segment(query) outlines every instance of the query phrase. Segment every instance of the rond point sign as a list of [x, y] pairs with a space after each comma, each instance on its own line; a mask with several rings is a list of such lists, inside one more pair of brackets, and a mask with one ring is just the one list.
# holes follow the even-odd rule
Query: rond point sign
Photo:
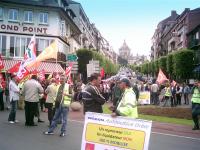
[[0, 27], [1, 31], [12, 32], [23, 32], [34, 33], [47, 34], [47, 28], [45, 27], [26, 26], [22, 26], [11, 24], [0, 24]]

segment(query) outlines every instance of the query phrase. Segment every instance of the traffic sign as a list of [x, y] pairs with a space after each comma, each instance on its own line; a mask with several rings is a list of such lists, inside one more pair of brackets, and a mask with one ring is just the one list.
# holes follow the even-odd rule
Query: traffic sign
[[67, 56], [67, 60], [70, 61], [77, 61], [78, 58], [77, 55], [73, 54], [68, 54]]

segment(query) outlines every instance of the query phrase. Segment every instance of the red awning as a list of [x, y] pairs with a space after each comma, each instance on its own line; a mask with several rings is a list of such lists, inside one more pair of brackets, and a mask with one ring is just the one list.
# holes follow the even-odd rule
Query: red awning
[[[37, 69], [37, 71], [42, 71], [44, 69], [46, 73], [50, 73], [57, 72], [61, 73], [65, 72], [63, 68], [62, 68], [60, 64], [56, 63], [58, 64], [51, 62], [42, 62]], [[13, 60], [9, 59], [5, 59], [3, 60], [4, 66], [4, 70], [6, 71], [11, 68], [16, 64], [22, 60], [17, 60], [11, 59]], [[34, 69], [34, 68], [30, 70], [32, 71], [36, 69]]]

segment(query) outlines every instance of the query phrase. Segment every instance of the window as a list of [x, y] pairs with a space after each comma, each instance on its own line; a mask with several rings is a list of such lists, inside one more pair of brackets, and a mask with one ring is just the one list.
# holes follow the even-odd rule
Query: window
[[49, 44], [50, 40], [42, 39], [36, 39], [37, 45], [37, 55], [39, 55], [43, 50], [49, 46]]
[[39, 23], [42, 24], [48, 24], [48, 13], [39, 13]]
[[33, 12], [31, 11], [24, 11], [24, 22], [32, 23], [33, 21]]
[[60, 34], [61, 36], [65, 36], [66, 34], [66, 30], [65, 21], [61, 21], [60, 26]]
[[0, 7], [0, 20], [3, 20], [3, 8]]
[[14, 46], [15, 38], [12, 36], [10, 39], [10, 57], [14, 57]]
[[199, 32], [196, 32], [195, 37], [195, 39], [199, 39]]
[[0, 35], [0, 54], [1, 52], [2, 56], [6, 56], [6, 43], [7, 39], [6, 36], [2, 35]]
[[16, 9], [10, 9], [9, 12], [9, 16], [8, 16], [10, 21], [18, 21], [18, 10]]
[[27, 46], [29, 44], [28, 39], [29, 39], [31, 38], [17, 37], [11, 36], [10, 39], [10, 57], [24, 57], [24, 53]]

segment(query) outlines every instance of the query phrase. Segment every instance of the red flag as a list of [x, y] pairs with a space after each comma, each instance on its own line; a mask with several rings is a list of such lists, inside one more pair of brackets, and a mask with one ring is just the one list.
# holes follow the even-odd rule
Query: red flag
[[29, 71], [24, 67], [22, 61], [19, 68], [19, 69], [17, 73], [17, 77], [18, 81], [20, 81], [26, 77], [28, 74], [29, 76]]
[[3, 59], [2, 58], [0, 53], [0, 72], [2, 68], [3, 70], [4, 66]]
[[19, 68], [21, 64], [21, 62], [17, 62], [19, 63], [15, 64], [12, 68], [8, 69], [8, 73], [15, 73], [19, 71]]
[[71, 74], [72, 66], [73, 68], [73, 63], [69, 63], [69, 65], [66, 69], [66, 73], [65, 71], [66, 76], [69, 76]]
[[161, 69], [159, 69], [159, 71], [158, 76], [156, 81], [160, 84], [164, 82], [164, 81], [168, 81], [167, 77], [165, 76]]
[[39, 72], [38, 76], [41, 81], [45, 80], [45, 70], [43, 68], [43, 70]]
[[102, 68], [100, 74], [102, 79], [103, 77], [104, 79], [105, 73], [104, 68]]
[[68, 77], [67, 83], [70, 85], [73, 85], [73, 81], [71, 75], [71, 71]]

